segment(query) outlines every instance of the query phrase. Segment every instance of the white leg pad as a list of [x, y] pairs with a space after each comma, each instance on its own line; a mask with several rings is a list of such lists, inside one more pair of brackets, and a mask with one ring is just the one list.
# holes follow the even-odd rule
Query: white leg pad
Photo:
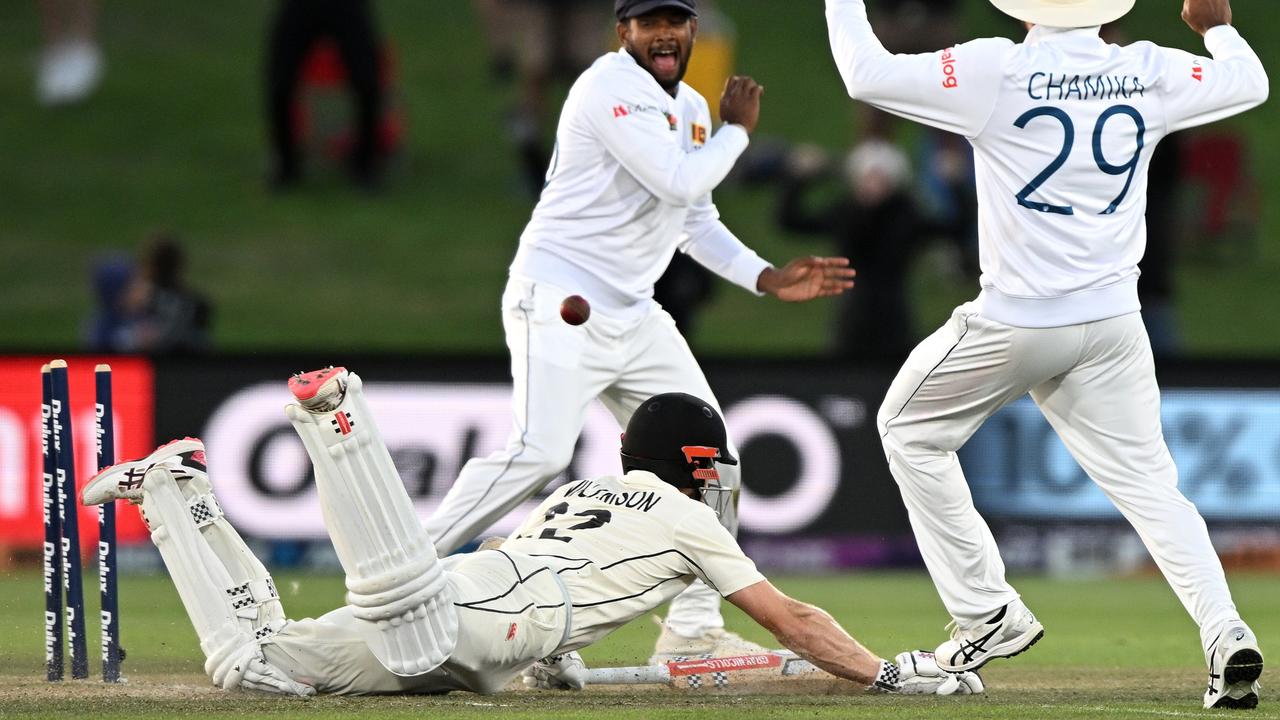
[[351, 373], [342, 403], [332, 412], [312, 413], [295, 404], [287, 406], [286, 413], [301, 437], [315, 468], [316, 482], [328, 532], [346, 574], [347, 596], [360, 630], [375, 657], [394, 675], [413, 676], [431, 671], [448, 659], [457, 642], [458, 622], [452, 596], [432, 542], [415, 511], [365, 402], [360, 377]]
[[224, 517], [204, 477], [185, 479], [181, 488], [169, 468], [155, 466], [144, 478], [142, 507], [153, 541], [159, 550], [200, 641], [201, 648], [207, 658], [205, 668], [215, 685], [227, 689], [239, 687], [249, 665], [248, 658], [261, 658], [260, 643], [285, 626], [286, 622], [278, 594], [268, 573]]

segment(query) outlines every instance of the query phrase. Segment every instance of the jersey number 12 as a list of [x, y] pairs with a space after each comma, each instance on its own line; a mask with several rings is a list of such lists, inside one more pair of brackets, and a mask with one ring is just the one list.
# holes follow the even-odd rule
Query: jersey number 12
[[[582, 522], [572, 525], [565, 529], [566, 531], [583, 530], [599, 528], [612, 520], [612, 513], [607, 510], [592, 509], [574, 513], [574, 517], [590, 518]], [[554, 520], [557, 516], [566, 514], [569, 510], [568, 502], [562, 502], [548, 509], [544, 519], [548, 522]], [[557, 528], [544, 528], [537, 538], [542, 539], [549, 539], [568, 542], [573, 538], [557, 535]]]

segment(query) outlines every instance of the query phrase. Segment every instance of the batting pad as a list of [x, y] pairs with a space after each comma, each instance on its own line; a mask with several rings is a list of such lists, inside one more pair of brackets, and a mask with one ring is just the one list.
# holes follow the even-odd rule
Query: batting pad
[[317, 486], [327, 529], [346, 575], [347, 599], [360, 631], [374, 656], [392, 673], [404, 676], [420, 675], [436, 668], [447, 659], [457, 643], [458, 623], [452, 595], [428, 533], [421, 524], [364, 399], [362, 380], [350, 373], [343, 401], [332, 411], [313, 413], [294, 403], [286, 407], [286, 413], [299, 434], [314, 465]]
[[142, 508], [155, 543], [200, 640], [201, 648], [206, 657], [205, 669], [215, 684], [227, 690], [238, 687], [247, 666], [243, 657], [257, 651], [257, 643], [278, 631], [286, 622], [278, 594], [266, 570], [227, 521], [203, 478], [186, 479], [187, 492], [182, 491], [170, 468], [158, 466], [148, 471], [144, 479]]

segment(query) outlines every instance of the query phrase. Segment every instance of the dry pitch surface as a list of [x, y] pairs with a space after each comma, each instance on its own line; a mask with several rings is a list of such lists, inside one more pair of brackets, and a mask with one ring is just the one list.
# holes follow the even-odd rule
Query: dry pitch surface
[[[165, 577], [124, 577], [122, 584], [127, 683], [116, 687], [89, 680], [49, 684], [42, 681], [39, 576], [23, 573], [0, 577], [0, 717], [128, 718], [132, 720], [178, 717], [363, 718], [474, 718], [500, 713], [503, 718], [595, 719], [697, 717], [701, 720], [772, 718], [1184, 718], [1236, 716], [1280, 719], [1280, 703], [1264, 693], [1262, 706], [1256, 711], [1211, 712], [1200, 709], [1199, 698], [1204, 678], [1193, 627], [1162, 581], [1154, 578], [1070, 582], [1028, 578], [1017, 583], [1047, 626], [1048, 635], [1035, 649], [1014, 660], [994, 663], [983, 673], [989, 692], [980, 697], [930, 698], [854, 694], [724, 695], [681, 693], [657, 688], [597, 688], [578, 693], [519, 692], [486, 697], [462, 693], [438, 697], [319, 698], [300, 700], [218, 691], [204, 679], [196, 640]], [[882, 654], [937, 640], [944, 617], [927, 579], [920, 574], [878, 574], [785, 579], [778, 583], [792, 594], [828, 607], [845, 626]], [[1238, 603], [1265, 642], [1280, 635], [1280, 622], [1271, 599], [1280, 595], [1280, 578], [1269, 576], [1232, 577]], [[280, 575], [290, 616], [313, 615], [339, 602], [342, 580], [331, 576]], [[597, 665], [641, 664], [657, 631], [648, 623], [639, 620], [587, 653], [588, 662]], [[761, 642], [766, 639], [738, 615], [729, 615], [730, 626]], [[89, 627], [90, 647], [97, 639], [96, 627]]]
[[1050, 673], [1012, 666], [987, 671], [991, 688], [985, 696], [954, 698], [898, 697], [879, 695], [717, 695], [684, 693], [655, 689], [625, 690], [606, 688], [573, 693], [520, 692], [486, 697], [464, 694], [439, 697], [318, 698], [299, 700], [224, 692], [210, 687], [203, 676], [194, 674], [133, 676], [126, 685], [108, 687], [96, 682], [68, 682], [53, 686], [29, 677], [0, 677], [0, 717], [158, 718], [179, 717], [251, 718], [322, 718], [359, 716], [363, 718], [482, 718], [500, 712], [503, 718], [638, 718], [695, 717], [711, 719], [728, 718], [1004, 718], [1217, 718], [1239, 715], [1251, 718], [1280, 718], [1280, 709], [1265, 704], [1255, 711], [1202, 711], [1188, 692], [1200, 684], [1199, 672], [1169, 670], [1109, 671], [1096, 668], [1062, 668]]

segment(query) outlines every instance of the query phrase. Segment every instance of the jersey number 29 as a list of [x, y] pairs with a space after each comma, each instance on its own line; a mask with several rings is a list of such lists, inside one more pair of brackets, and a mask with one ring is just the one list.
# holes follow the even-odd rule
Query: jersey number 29
[[[1095, 162], [1101, 170], [1109, 175], [1128, 175], [1123, 190], [1100, 215], [1113, 215], [1128, 194], [1144, 148], [1146, 127], [1144, 119], [1137, 109], [1128, 105], [1116, 105], [1103, 112], [1096, 123], [1093, 134], [1093, 153]], [[1022, 130], [1033, 120], [1042, 117], [1050, 117], [1061, 123], [1064, 131], [1064, 144], [1057, 157], [1016, 196], [1020, 206], [1040, 212], [1067, 215], [1074, 215], [1074, 207], [1054, 205], [1029, 199], [1045, 182], [1065, 164], [1073, 148], [1075, 133], [1074, 123], [1069, 115], [1059, 107], [1043, 106], [1028, 110], [1013, 123]], [[1103, 133], [1108, 121], [1118, 115], [1126, 115], [1132, 119], [1136, 127], [1136, 152], [1124, 165], [1113, 165], [1105, 157], [1102, 146]]]

